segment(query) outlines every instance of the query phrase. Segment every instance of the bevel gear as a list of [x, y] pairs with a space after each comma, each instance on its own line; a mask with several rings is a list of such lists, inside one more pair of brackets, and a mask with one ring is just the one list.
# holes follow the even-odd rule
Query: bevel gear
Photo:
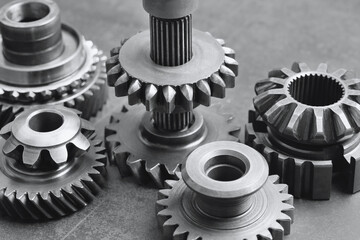
[[8, 3], [0, 9], [1, 46], [0, 63], [0, 126], [3, 126], [14, 118], [18, 113], [31, 106], [44, 104], [51, 105], [59, 104], [76, 109], [82, 112], [82, 117], [88, 119], [100, 111], [107, 98], [106, 75], [105, 66], [106, 56], [90, 41], [86, 41], [82, 35], [73, 28], [61, 22], [59, 9], [56, 3], [50, 0], [19, 0]]
[[0, 140], [2, 151], [0, 158], [0, 210], [13, 218], [20, 220], [44, 220], [58, 218], [75, 212], [86, 206], [100, 190], [105, 181], [106, 169], [106, 161], [105, 150], [102, 146], [102, 141], [95, 139], [95, 131], [91, 124], [77, 115], [74, 111], [62, 106], [44, 106], [31, 108], [19, 114], [14, 121], [9, 123], [1, 130], [0, 134], [4, 139]]
[[257, 95], [254, 99], [255, 112], [250, 112], [249, 123], [246, 127], [246, 143], [260, 151], [268, 161], [271, 174], [278, 174], [282, 182], [289, 184], [289, 192], [298, 198], [303, 197], [314, 199], [329, 199], [330, 195], [333, 173], [343, 173], [346, 180], [347, 190], [353, 193], [360, 190], [360, 180], [358, 159], [360, 159], [359, 134], [359, 118], [360, 114], [359, 95], [359, 79], [349, 78], [346, 70], [340, 69], [332, 73], [328, 72], [326, 64], [320, 64], [316, 71], [311, 71], [305, 63], [295, 63], [291, 69], [276, 70], [269, 73], [269, 79], [258, 82], [254, 88]]
[[237, 124], [233, 122], [233, 117], [222, 110], [220, 104], [216, 104], [208, 108], [200, 107], [194, 113], [195, 121], [189, 128], [179, 132], [164, 133], [153, 126], [150, 121], [151, 115], [140, 106], [124, 107], [121, 112], [111, 117], [110, 123], [105, 129], [105, 143], [108, 154], [117, 165], [122, 176], [134, 175], [140, 184], [147, 183], [150, 179], [155, 183], [157, 187], [163, 187], [165, 179], [177, 179], [176, 172], [180, 170], [181, 166], [190, 152], [200, 145], [217, 140], [227, 140], [238, 141], [238, 137], [240, 128]]
[[251, 240], [260, 239], [267, 240], [271, 239], [280, 240], [286, 235], [290, 233], [290, 227], [293, 220], [293, 197], [287, 193], [287, 185], [278, 183], [278, 176], [275, 175], [268, 177], [268, 167], [263, 156], [251, 148], [243, 144], [234, 142], [221, 141], [203, 145], [189, 155], [178, 181], [170, 180], [166, 181], [167, 188], [159, 191], [156, 207], [159, 226], [162, 228], [165, 239], [242, 239]]
[[106, 64], [108, 79], [108, 85], [114, 87], [116, 96], [128, 96], [128, 105], [144, 104], [147, 112], [143, 111], [138, 107], [130, 109], [117, 124], [117, 117], [113, 118], [105, 134], [110, 158], [116, 146], [115, 158], [122, 174], [127, 175], [131, 171], [141, 183], [152, 178], [159, 187], [163, 186], [163, 181], [168, 177], [175, 178], [175, 172], [192, 149], [209, 141], [222, 140], [231, 138], [236, 139], [227, 132], [238, 133], [238, 128], [233, 126], [226, 126], [221, 115], [217, 115], [207, 110], [202, 109], [197, 112], [193, 110], [200, 105], [211, 106], [211, 97], [225, 98], [225, 88], [233, 88], [238, 71], [238, 64], [235, 59], [235, 51], [225, 46], [224, 40], [212, 38], [211, 34], [192, 29], [192, 14], [198, 6], [198, 0], [181, 0], [177, 1], [157, 0], [143, 0], [143, 6], [150, 16], [150, 30], [142, 32], [122, 42], [121, 47], [117, 47], [111, 50], [111, 55]]

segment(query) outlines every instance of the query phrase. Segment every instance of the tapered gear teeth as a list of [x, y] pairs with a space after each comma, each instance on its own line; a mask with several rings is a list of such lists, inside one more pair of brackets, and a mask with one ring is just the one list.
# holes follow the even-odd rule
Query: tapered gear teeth
[[[189, 111], [193, 109], [194, 105], [200, 104], [202, 105], [209, 106], [211, 97], [224, 98], [225, 94], [225, 88], [235, 88], [235, 79], [238, 74], [238, 63], [235, 59], [235, 51], [232, 49], [227, 47], [223, 47], [224, 55], [224, 62], [220, 65], [219, 69], [205, 79], [200, 79], [196, 82], [192, 82], [172, 85], [156, 85], [143, 79], [136, 79], [129, 75], [119, 62], [119, 52], [121, 47], [119, 47], [111, 51], [111, 58], [108, 59], [106, 66], [108, 78], [108, 85], [115, 88], [115, 94], [117, 97], [128, 96], [130, 105], [142, 103], [149, 109], [149, 102], [147, 99], [151, 98], [151, 106], [164, 106], [167, 110], [167, 112], [172, 111], [178, 106]], [[157, 88], [160, 94], [154, 97], [154, 88]], [[224, 40], [217, 40], [219, 44], [224, 45]], [[176, 97], [168, 99], [175, 94], [172, 93], [174, 89]], [[193, 104], [195, 100], [197, 104]], [[167, 106], [169, 102], [171, 106]], [[173, 89], [170, 92], [169, 88]]]
[[145, 92], [145, 102], [146, 110], [149, 111], [153, 111], [157, 106], [158, 90], [156, 86], [152, 84], [151, 84], [147, 86]]
[[271, 72], [268, 79], [257, 83], [255, 89], [257, 95], [254, 99], [254, 105], [257, 111], [270, 128], [286, 137], [298, 142], [320, 144], [329, 144], [334, 143], [347, 136], [359, 132], [360, 128], [358, 118], [360, 106], [356, 97], [360, 94], [359, 90], [352, 89], [352, 84], [357, 83], [356, 79], [346, 79], [347, 70], [340, 69], [332, 73], [328, 72], [326, 64], [320, 64], [316, 71], [311, 71], [309, 67], [304, 63], [295, 63], [291, 69], [283, 69]]

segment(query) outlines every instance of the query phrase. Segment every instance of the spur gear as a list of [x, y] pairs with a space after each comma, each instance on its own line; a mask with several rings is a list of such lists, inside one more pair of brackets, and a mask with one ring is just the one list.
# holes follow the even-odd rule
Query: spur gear
[[151, 179], [159, 188], [163, 187], [165, 179], [177, 179], [176, 172], [180, 170], [181, 165], [185, 160], [188, 154], [200, 145], [217, 140], [227, 140], [238, 141], [240, 127], [234, 123], [231, 115], [224, 113], [219, 104], [206, 108], [199, 107], [194, 113], [194, 122], [188, 129], [178, 132], [165, 133], [152, 125], [150, 120], [151, 114], [147, 112], [140, 106], [124, 107], [121, 112], [111, 117], [110, 123], [105, 129], [106, 148], [111, 161], [115, 161], [122, 176], [134, 175], [140, 184], [146, 183]]
[[158, 222], [166, 239], [256, 239], [270, 239], [279, 240], [290, 233], [290, 227], [293, 220], [293, 197], [287, 193], [287, 185], [277, 183], [279, 177], [275, 175], [268, 177], [268, 167], [263, 157], [253, 149], [243, 144], [234, 142], [221, 141], [203, 145], [189, 155], [178, 181], [166, 180], [167, 188], [159, 191], [159, 199], [156, 205]]
[[0, 9], [0, 22], [1, 38], [0, 51], [4, 54], [0, 54], [0, 117], [2, 126], [13, 119], [18, 113], [29, 107], [39, 105], [55, 105], [59, 104], [76, 109], [82, 112], [82, 117], [88, 119], [101, 110], [107, 98], [106, 75], [105, 65], [106, 57], [91, 41], [86, 41], [82, 35], [70, 26], [61, 23], [60, 11], [56, 3], [50, 0], [20, 0], [10, 2]]
[[2, 150], [0, 161], [0, 210], [11, 217], [20, 220], [44, 220], [58, 218], [75, 212], [86, 206], [100, 190], [105, 182], [106, 168], [106, 162], [105, 149], [101, 146], [103, 142], [95, 139], [95, 131], [89, 122], [81, 118], [74, 111], [62, 106], [43, 106], [31, 108], [19, 114], [14, 121], [9, 123], [1, 130], [0, 134], [4, 139], [0, 139], [0, 146]]
[[294, 63], [292, 70], [284, 69], [270, 72], [269, 79], [256, 83], [255, 90], [257, 95], [254, 99], [255, 112], [250, 112], [249, 123], [246, 127], [246, 143], [261, 152], [268, 161], [271, 174], [278, 174], [281, 181], [289, 185], [289, 192], [298, 198], [323, 199], [330, 199], [332, 179], [334, 174], [341, 173], [346, 181], [346, 188], [351, 194], [360, 190], [360, 170], [358, 162], [360, 158], [359, 135], [359, 120], [360, 108], [358, 96], [360, 92], [359, 87], [360, 79], [347, 78], [347, 71], [343, 69], [338, 70], [332, 73], [328, 73], [326, 64], [320, 64], [316, 71], [311, 71], [305, 63]]

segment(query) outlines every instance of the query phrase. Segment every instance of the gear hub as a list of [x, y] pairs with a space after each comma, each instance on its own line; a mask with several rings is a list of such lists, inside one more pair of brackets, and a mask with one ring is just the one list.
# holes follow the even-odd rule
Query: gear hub
[[304, 63], [294, 63], [291, 70], [286, 68], [270, 72], [268, 79], [256, 83], [255, 90], [257, 95], [254, 99], [254, 106], [257, 113], [251, 112], [250, 122], [246, 127], [246, 143], [261, 151], [269, 163], [271, 173], [280, 175], [281, 181], [289, 185], [289, 191], [296, 197], [304, 197], [314, 199], [329, 199], [333, 172], [347, 174], [347, 188], [352, 192], [360, 191], [360, 180], [357, 160], [360, 156], [359, 137], [358, 133], [360, 129], [360, 107], [358, 99], [360, 92], [359, 87], [360, 79], [350, 78], [347, 70], [341, 69], [330, 73], [326, 64], [320, 64], [317, 70], [312, 70]]
[[2, 152], [0, 163], [0, 210], [13, 218], [21, 220], [43, 220], [61, 217], [77, 211], [88, 204], [99, 191], [104, 182], [106, 171], [105, 165], [106, 161], [105, 150], [101, 145], [101, 141], [95, 139], [94, 130], [86, 120], [82, 119], [73, 111], [62, 106], [54, 106], [50, 107], [34, 107], [23, 112], [13, 121], [4, 126], [0, 133], [4, 139], [0, 139], [0, 145]]
[[101, 109], [107, 98], [105, 62], [106, 58], [100, 50], [90, 41], [86, 41], [82, 35], [73, 28], [61, 22], [59, 8], [56, 3], [50, 0], [20, 0], [10, 2], [0, 9], [0, 29], [1, 33], [0, 56], [0, 127], [13, 119], [16, 114], [31, 106], [44, 104], [49, 105], [59, 104], [76, 109], [82, 112], [82, 117], [88, 119], [93, 116]]
[[165, 239], [273, 239], [278, 240], [290, 233], [290, 226], [293, 220], [293, 197], [287, 193], [287, 186], [283, 184], [277, 184], [278, 179], [276, 175], [268, 177], [268, 166], [263, 156], [251, 148], [243, 144], [235, 142], [220, 141], [206, 144], [193, 151], [189, 156], [182, 171], [182, 175], [178, 181], [170, 180], [166, 181], [168, 189], [160, 190], [157, 205], [157, 215], [159, 224], [162, 228]]
[[115, 93], [117, 97], [128, 96], [129, 105], [141, 103], [145, 105], [147, 113], [139, 107], [128, 108], [119, 115], [113, 117], [105, 132], [106, 138], [106, 144], [110, 158], [116, 160], [122, 173], [132, 173], [142, 182], [146, 179], [153, 179], [158, 186], [162, 186], [165, 179], [169, 177], [176, 178], [175, 172], [191, 151], [201, 144], [211, 141], [235, 139], [228, 132], [237, 137], [239, 128], [229, 122], [220, 115], [208, 109], [194, 110], [198, 105], [211, 106], [211, 97], [225, 98], [225, 88], [233, 88], [238, 71], [238, 64], [234, 58], [235, 51], [224, 46], [224, 41], [220, 39], [214, 39], [210, 34], [192, 29], [192, 14], [198, 5], [198, 0], [162, 1], [143, 0], [143, 6], [150, 15], [150, 30], [142, 32], [123, 42], [121, 46], [113, 49], [106, 65], [109, 85], [115, 88]]

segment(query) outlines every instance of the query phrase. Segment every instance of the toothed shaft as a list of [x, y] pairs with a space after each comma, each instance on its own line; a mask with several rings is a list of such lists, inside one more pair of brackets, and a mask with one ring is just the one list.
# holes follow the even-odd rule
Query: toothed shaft
[[170, 114], [162, 112], [153, 112], [153, 116], [154, 124], [155, 127], [162, 130], [173, 131], [179, 131], [186, 128], [187, 127], [193, 122], [193, 112], [188, 112], [172, 113]]
[[177, 66], [182, 65], [186, 63], [191, 60], [192, 56], [192, 15], [190, 15], [177, 19], [164, 19], [158, 18], [154, 16], [150, 16], [150, 23], [151, 45], [151, 57], [154, 62], [160, 65], [165, 66]]

